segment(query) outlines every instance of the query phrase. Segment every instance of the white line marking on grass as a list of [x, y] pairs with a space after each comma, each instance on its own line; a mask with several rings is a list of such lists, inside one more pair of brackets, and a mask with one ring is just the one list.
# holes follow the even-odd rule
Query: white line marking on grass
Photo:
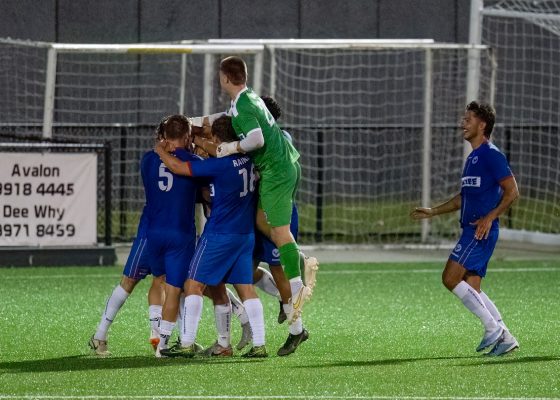
[[[440, 269], [390, 269], [384, 270], [380, 269], [348, 270], [337, 270], [321, 271], [317, 274], [388, 274], [401, 273], [405, 274], [410, 273], [441, 273], [443, 267]], [[550, 267], [521, 268], [494, 268], [488, 267], [488, 273], [499, 272], [499, 273], [504, 272], [508, 273], [517, 272], [556, 272], [560, 271], [560, 268]]]
[[7, 279], [14, 280], [22, 280], [49, 279], [96, 279], [100, 278], [115, 279], [122, 277], [122, 275], [108, 274], [60, 274], [56, 275], [30, 275], [16, 276], [12, 276], [2, 277], [3, 280]]
[[[333, 270], [321, 271], [318, 273], [322, 275], [367, 274], [408, 274], [437, 273], [441, 273], [442, 269], [437, 269], [389, 269], [385, 270], [381, 269], [344, 270]], [[19, 280], [23, 281], [27, 280], [48, 279], [118, 279], [123, 275], [107, 274], [59, 274], [57, 275], [33, 275], [11, 276], [4, 276], [2, 280]], [[506, 268], [493, 268], [489, 266], [488, 273], [504, 273], [527, 272], [560, 272], [560, 268], [550, 267]]]
[[321, 396], [311, 395], [307, 396], [303, 395], [276, 395], [254, 396], [243, 396], [227, 395], [205, 396], [157, 395], [149, 396], [127, 395], [91, 395], [77, 396], [55, 395], [24, 395], [20, 396], [4, 395], [0, 395], [0, 399], [98, 399], [172, 399], [176, 400], [201, 399], [292, 399], [307, 399], [311, 400], [315, 399], [320, 400], [334, 399], [361, 400], [369, 399], [374, 400], [405, 399], [406, 400], [524, 400], [528, 399], [533, 400], [553, 400], [559, 398], [533, 397], [525, 397], [521, 398], [507, 397], [450, 397], [408, 396]]

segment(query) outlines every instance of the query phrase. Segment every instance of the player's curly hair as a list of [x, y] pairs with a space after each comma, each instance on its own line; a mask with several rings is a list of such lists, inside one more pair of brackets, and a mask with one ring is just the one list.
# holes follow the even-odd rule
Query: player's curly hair
[[158, 125], [155, 132], [157, 140], [168, 139], [174, 140], [183, 138], [190, 134], [191, 128], [191, 124], [189, 120], [186, 116], [177, 114], [175, 115], [170, 115], [163, 118]]
[[267, 108], [275, 120], [277, 120], [281, 117], [282, 113], [281, 107], [279, 105], [274, 98], [273, 98], [269, 96], [261, 96], [261, 98], [265, 104]]
[[236, 85], [241, 85], [246, 83], [248, 74], [247, 71], [247, 66], [243, 59], [239, 57], [235, 56], [230, 56], [223, 59], [220, 64], [220, 71], [227, 76], [230, 82]]
[[486, 103], [480, 103], [476, 101], [472, 101], [467, 105], [466, 110], [473, 112], [475, 116], [486, 123], [484, 134], [488, 139], [490, 138], [492, 133], [495, 122], [496, 117], [496, 113], [494, 109], [490, 104]]
[[214, 121], [211, 128], [213, 134], [219, 138], [223, 142], [232, 142], [238, 140], [238, 138], [232, 124], [232, 117], [224, 115]]

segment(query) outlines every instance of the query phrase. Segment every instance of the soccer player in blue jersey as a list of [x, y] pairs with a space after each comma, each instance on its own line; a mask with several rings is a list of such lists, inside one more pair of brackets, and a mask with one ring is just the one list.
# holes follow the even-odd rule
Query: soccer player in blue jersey
[[[210, 158], [198, 161], [184, 162], [167, 153], [177, 144], [170, 140], [157, 144], [156, 151], [168, 168], [175, 173], [187, 176], [211, 178], [212, 210], [198, 244], [196, 252], [190, 267], [189, 277], [185, 285], [185, 302], [183, 327], [180, 344], [161, 352], [162, 356], [176, 357], [174, 356], [193, 357], [197, 351], [195, 340], [202, 311], [203, 292], [206, 286], [215, 286], [225, 283], [233, 284], [241, 298], [248, 316], [253, 336], [253, 346], [243, 357], [267, 357], [264, 325], [263, 308], [253, 286], [252, 259], [256, 202], [256, 176], [253, 163], [248, 156], [236, 154], [220, 158]], [[216, 146], [236, 139], [233, 130], [213, 131], [213, 141]], [[230, 343], [219, 344], [226, 348], [230, 347]], [[230, 117], [224, 116], [220, 118], [230, 120]]]
[[517, 340], [513, 337], [504, 323], [500, 313], [495, 305], [481, 289], [481, 283], [498, 239], [499, 227], [498, 217], [504, 213], [519, 196], [517, 184], [505, 156], [490, 140], [495, 120], [495, 111], [490, 105], [473, 101], [467, 105], [462, 122], [463, 138], [471, 144], [473, 151], [469, 154], [462, 173], [461, 192], [442, 204], [432, 208], [417, 208], [410, 213], [413, 219], [422, 219], [459, 210], [462, 235], [450, 255], [442, 275], [443, 284], [463, 302], [464, 306], [480, 319], [485, 329], [484, 337], [476, 350], [481, 351], [494, 345], [488, 354], [498, 356], [511, 352], [519, 346]]
[[[195, 239], [194, 211], [197, 185], [193, 179], [173, 174], [168, 170], [154, 151], [151, 150], [143, 155], [140, 167], [146, 199], [137, 234], [124, 270], [121, 282], [113, 291], [108, 300], [97, 330], [90, 341], [90, 347], [99, 355], [108, 355], [107, 342], [107, 332], [116, 315], [138, 282], [151, 272], [154, 276], [155, 285], [161, 284], [165, 277], [165, 297], [159, 325], [159, 332], [164, 338], [158, 342], [160, 347], [165, 347], [177, 316], [180, 294], [187, 275], [189, 264], [194, 253]], [[186, 117], [179, 115], [172, 115], [162, 120], [157, 129], [157, 138], [166, 139], [183, 138], [190, 130], [190, 123]], [[157, 324], [157, 303], [157, 292], [153, 285], [149, 295], [150, 307], [150, 319]], [[185, 142], [175, 150], [175, 156], [184, 161], [191, 161], [199, 158], [184, 150]]]

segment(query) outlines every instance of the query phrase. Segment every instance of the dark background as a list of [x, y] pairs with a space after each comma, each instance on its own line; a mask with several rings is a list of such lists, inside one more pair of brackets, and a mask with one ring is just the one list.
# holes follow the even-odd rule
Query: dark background
[[98, 0], [94, 1], [76, 0], [2, 0], [0, 8], [0, 37], [72, 43], [125, 43], [217, 38], [432, 38], [440, 42], [467, 42], [468, 30], [470, 0], [289, 0], [200, 0], [196, 1], [174, 0]]

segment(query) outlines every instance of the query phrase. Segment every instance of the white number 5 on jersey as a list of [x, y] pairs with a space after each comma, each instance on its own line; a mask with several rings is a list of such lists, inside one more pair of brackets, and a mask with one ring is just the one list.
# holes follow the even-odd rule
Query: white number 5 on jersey
[[173, 183], [173, 176], [166, 168], [164, 163], [161, 163], [160, 167], [159, 168], [159, 176], [158, 185], [160, 190], [163, 191], [168, 192], [171, 190]]

